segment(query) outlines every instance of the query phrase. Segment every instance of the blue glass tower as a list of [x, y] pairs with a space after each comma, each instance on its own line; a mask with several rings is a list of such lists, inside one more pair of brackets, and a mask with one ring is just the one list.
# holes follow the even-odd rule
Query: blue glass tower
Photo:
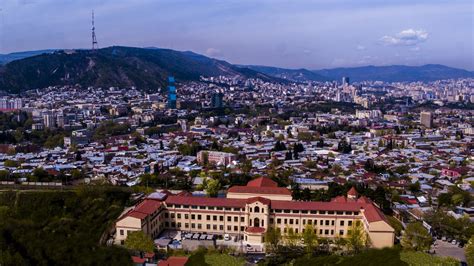
[[176, 93], [175, 80], [173, 76], [169, 76], [168, 79], [169, 84], [168, 87], [168, 108], [172, 109], [176, 109], [177, 96]]

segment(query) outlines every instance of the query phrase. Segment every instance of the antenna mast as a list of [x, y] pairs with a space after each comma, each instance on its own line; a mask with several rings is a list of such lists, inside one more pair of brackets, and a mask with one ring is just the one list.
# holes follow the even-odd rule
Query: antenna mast
[[92, 9], [92, 50], [98, 49], [98, 43], [96, 38], [95, 29], [94, 16], [94, 12]]

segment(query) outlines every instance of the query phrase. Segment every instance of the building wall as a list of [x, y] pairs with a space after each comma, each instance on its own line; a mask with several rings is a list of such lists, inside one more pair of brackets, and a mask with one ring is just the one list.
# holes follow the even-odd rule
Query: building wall
[[142, 224], [141, 226], [142, 221], [140, 219], [133, 217], [128, 216], [116, 222], [116, 234], [115, 243], [118, 244], [123, 244], [128, 235], [131, 231], [137, 231], [142, 230]]

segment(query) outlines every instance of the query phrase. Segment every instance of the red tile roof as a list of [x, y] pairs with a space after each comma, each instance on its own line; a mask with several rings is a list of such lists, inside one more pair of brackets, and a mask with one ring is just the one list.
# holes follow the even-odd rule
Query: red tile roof
[[229, 207], [244, 208], [246, 203], [246, 199], [240, 199], [218, 198], [197, 197], [189, 196], [169, 196], [165, 201], [167, 205], [174, 204], [187, 205], [204, 206], [225, 207]]
[[272, 200], [271, 203], [271, 209], [292, 210], [312, 210], [335, 211], [360, 211], [361, 204], [354, 202], [322, 202], [300, 201], [280, 201]]
[[147, 214], [151, 214], [161, 207], [161, 202], [159, 201], [148, 199], [146, 199], [140, 203], [135, 207], [134, 211], [136, 211]]
[[138, 257], [136, 256], [132, 256], [133, 263], [137, 264], [141, 264], [145, 263], [145, 259], [143, 258]]
[[274, 181], [268, 178], [264, 177], [260, 177], [260, 178], [255, 179], [248, 182], [247, 185], [249, 187], [278, 187], [278, 184]]
[[248, 227], [246, 230], [246, 232], [251, 233], [261, 233], [265, 232], [265, 228], [259, 227]]
[[248, 198], [246, 201], [247, 204], [250, 204], [255, 202], [258, 201], [266, 205], [270, 205], [271, 204], [271, 200], [267, 199], [268, 198], [258, 197], [251, 197], [253, 198]]
[[183, 266], [187, 263], [188, 259], [188, 257], [176, 257], [172, 256], [174, 257], [170, 257], [166, 260], [162, 260], [156, 265], [159, 266]]
[[355, 188], [356, 187], [352, 187], [347, 193], [347, 195], [353, 196], [357, 196], [358, 194]]
[[267, 194], [276, 195], [291, 195], [291, 193], [287, 188], [279, 187], [263, 187], [243, 186], [234, 186], [230, 188], [229, 187], [228, 192], [235, 193], [243, 193], [260, 194], [264, 194], [269, 195]]

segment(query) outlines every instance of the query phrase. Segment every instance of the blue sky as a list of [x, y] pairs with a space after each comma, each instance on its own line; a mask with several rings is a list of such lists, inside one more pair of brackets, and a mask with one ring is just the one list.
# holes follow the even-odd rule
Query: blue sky
[[472, 0], [354, 0], [350, 1], [332, 0], [177, 0], [2, 0], [0, 53], [51, 48], [87, 48], [91, 47], [90, 14], [93, 8], [96, 14], [96, 32], [100, 47], [119, 45], [146, 47], [154, 46], [179, 50], [189, 50], [238, 64], [255, 64], [294, 68], [302, 67], [312, 69], [346, 66], [405, 64], [416, 65], [435, 63], [474, 70], [474, 4]]

